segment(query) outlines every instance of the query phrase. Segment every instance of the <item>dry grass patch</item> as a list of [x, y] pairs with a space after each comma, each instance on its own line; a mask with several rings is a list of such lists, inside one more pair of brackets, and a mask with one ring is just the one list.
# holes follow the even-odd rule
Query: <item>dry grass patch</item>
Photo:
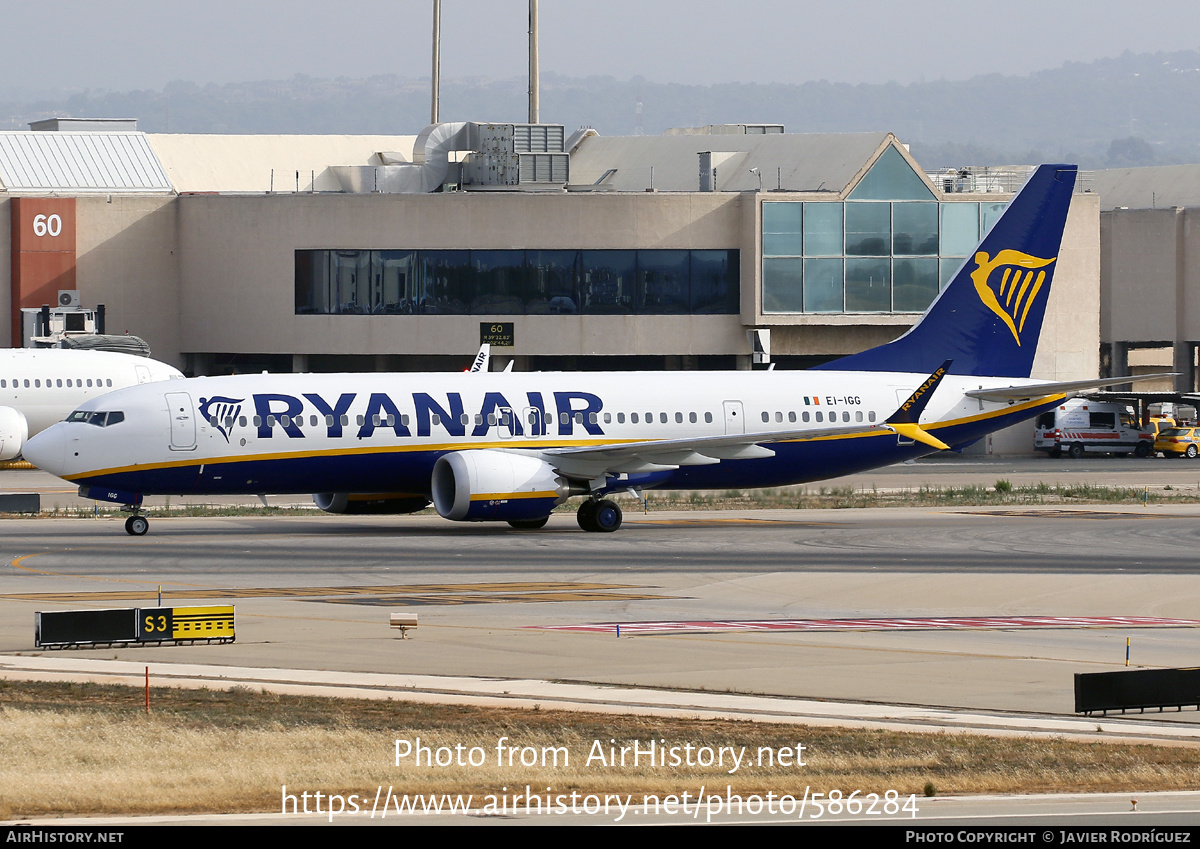
[[[528, 710], [435, 706], [395, 701], [343, 700], [273, 695], [237, 688], [231, 691], [152, 690], [152, 714], [144, 714], [140, 689], [94, 685], [0, 682], [0, 818], [66, 813], [154, 813], [188, 811], [279, 811], [283, 784], [292, 792], [355, 793], [371, 799], [380, 785], [397, 793], [472, 793], [478, 798], [506, 790], [564, 793], [696, 793], [701, 785], [740, 794], [843, 791], [920, 793], [929, 782], [941, 793], [1009, 793], [1194, 789], [1200, 755], [1198, 748], [1070, 743], [1066, 741], [826, 729], [744, 722], [697, 721]], [[603, 765], [588, 755], [635, 743], [680, 747], [746, 749], [740, 770], [730, 775], [728, 756], [724, 767], [651, 764]], [[413, 766], [411, 756], [395, 766], [396, 740], [417, 741], [426, 747], [482, 751], [485, 763], [479, 766]], [[544, 765], [496, 765], [499, 739], [528, 752], [546, 752]], [[760, 747], [794, 752], [801, 743], [806, 766], [761, 766], [754, 758]]]

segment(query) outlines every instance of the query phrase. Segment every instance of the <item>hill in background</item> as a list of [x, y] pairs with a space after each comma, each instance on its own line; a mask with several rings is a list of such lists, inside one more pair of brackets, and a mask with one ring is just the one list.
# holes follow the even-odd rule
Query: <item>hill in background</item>
[[[541, 120], [564, 124], [569, 131], [586, 124], [606, 135], [657, 134], [670, 127], [725, 123], [783, 123], [789, 132], [893, 131], [910, 147], [925, 168], [1058, 161], [1078, 162], [1084, 169], [1200, 162], [1200, 77], [1200, 51], [1174, 53], [1132, 54], [1018, 76], [986, 75], [967, 80], [853, 85], [839, 83], [682, 85], [606, 77], [572, 78], [544, 72], [541, 82]], [[175, 81], [160, 91], [86, 91], [27, 102], [10, 89], [0, 95], [0, 129], [26, 129], [29, 121], [54, 116], [139, 118], [139, 128], [150, 133], [415, 134], [428, 123], [429, 80], [381, 76], [364, 79], [320, 79], [298, 76], [285, 80], [202, 86]], [[442, 81], [441, 119], [520, 122], [527, 116], [525, 78], [504, 80], [462, 79]]]

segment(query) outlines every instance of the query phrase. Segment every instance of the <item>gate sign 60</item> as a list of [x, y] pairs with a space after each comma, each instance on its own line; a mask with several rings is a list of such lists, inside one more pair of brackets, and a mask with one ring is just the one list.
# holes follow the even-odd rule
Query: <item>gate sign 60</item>
[[39, 237], [48, 236], [55, 237], [61, 234], [62, 226], [62, 221], [61, 216], [55, 213], [48, 216], [44, 214], [38, 214], [33, 219], [33, 226], [34, 234]]

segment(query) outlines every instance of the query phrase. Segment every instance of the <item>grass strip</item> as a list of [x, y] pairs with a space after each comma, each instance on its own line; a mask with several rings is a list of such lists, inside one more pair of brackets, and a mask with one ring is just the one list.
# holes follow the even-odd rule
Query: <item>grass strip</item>
[[[140, 688], [83, 683], [0, 682], [0, 819], [53, 815], [280, 811], [283, 789], [373, 798], [379, 787], [399, 793], [474, 794], [478, 808], [488, 794], [535, 792], [635, 795], [709, 792], [801, 794], [839, 790], [842, 794], [896, 791], [901, 795], [1073, 792], [1141, 792], [1195, 789], [1200, 748], [954, 734], [832, 729], [742, 721], [710, 721], [525, 709], [432, 705], [400, 701], [341, 699], [282, 695], [236, 686], [228, 691], [152, 688], [149, 714]], [[691, 745], [699, 761], [700, 747], [746, 749], [739, 770], [729, 773], [730, 757], [722, 766], [631, 764], [608, 763], [610, 753], [638, 743], [645, 752], [653, 740], [658, 749]], [[481, 765], [414, 765], [411, 755], [396, 763], [397, 741], [416, 742], [431, 750], [481, 751]], [[514, 747], [513, 764], [497, 765], [498, 745]], [[792, 763], [767, 765], [766, 751], [790, 753]], [[533, 752], [536, 765], [521, 765]]]

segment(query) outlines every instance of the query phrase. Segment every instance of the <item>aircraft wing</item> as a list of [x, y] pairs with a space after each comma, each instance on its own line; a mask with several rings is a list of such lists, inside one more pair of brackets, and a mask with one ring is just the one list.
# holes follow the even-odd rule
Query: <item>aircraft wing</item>
[[569, 476], [593, 478], [606, 474], [639, 473], [677, 469], [681, 466], [717, 464], [722, 460], [770, 458], [775, 453], [763, 443], [797, 440], [808, 440], [892, 430], [886, 424], [859, 424], [827, 427], [648, 441], [548, 449], [538, 453], [561, 473]]
[[883, 423], [846, 425], [677, 439], [552, 449], [541, 452], [541, 456], [562, 474], [593, 479], [607, 474], [636, 473], [673, 470], [686, 465], [710, 465], [725, 459], [747, 460], [774, 457], [774, 452], [762, 444], [785, 441], [805, 441], [823, 438], [890, 431], [901, 437], [918, 441], [937, 449], [950, 449], [948, 445], [925, 431], [919, 423], [920, 416], [943, 378], [948, 372], [953, 360], [947, 360], [923, 381], [900, 407]]
[[1157, 373], [1152, 374], [1061, 382], [1052, 382], [1029, 384], [1022, 386], [1015, 386], [970, 390], [963, 392], [966, 396], [979, 399], [999, 401], [1006, 400], [1017, 400], [1101, 388], [1108, 386], [1176, 376], [1176, 373]]

